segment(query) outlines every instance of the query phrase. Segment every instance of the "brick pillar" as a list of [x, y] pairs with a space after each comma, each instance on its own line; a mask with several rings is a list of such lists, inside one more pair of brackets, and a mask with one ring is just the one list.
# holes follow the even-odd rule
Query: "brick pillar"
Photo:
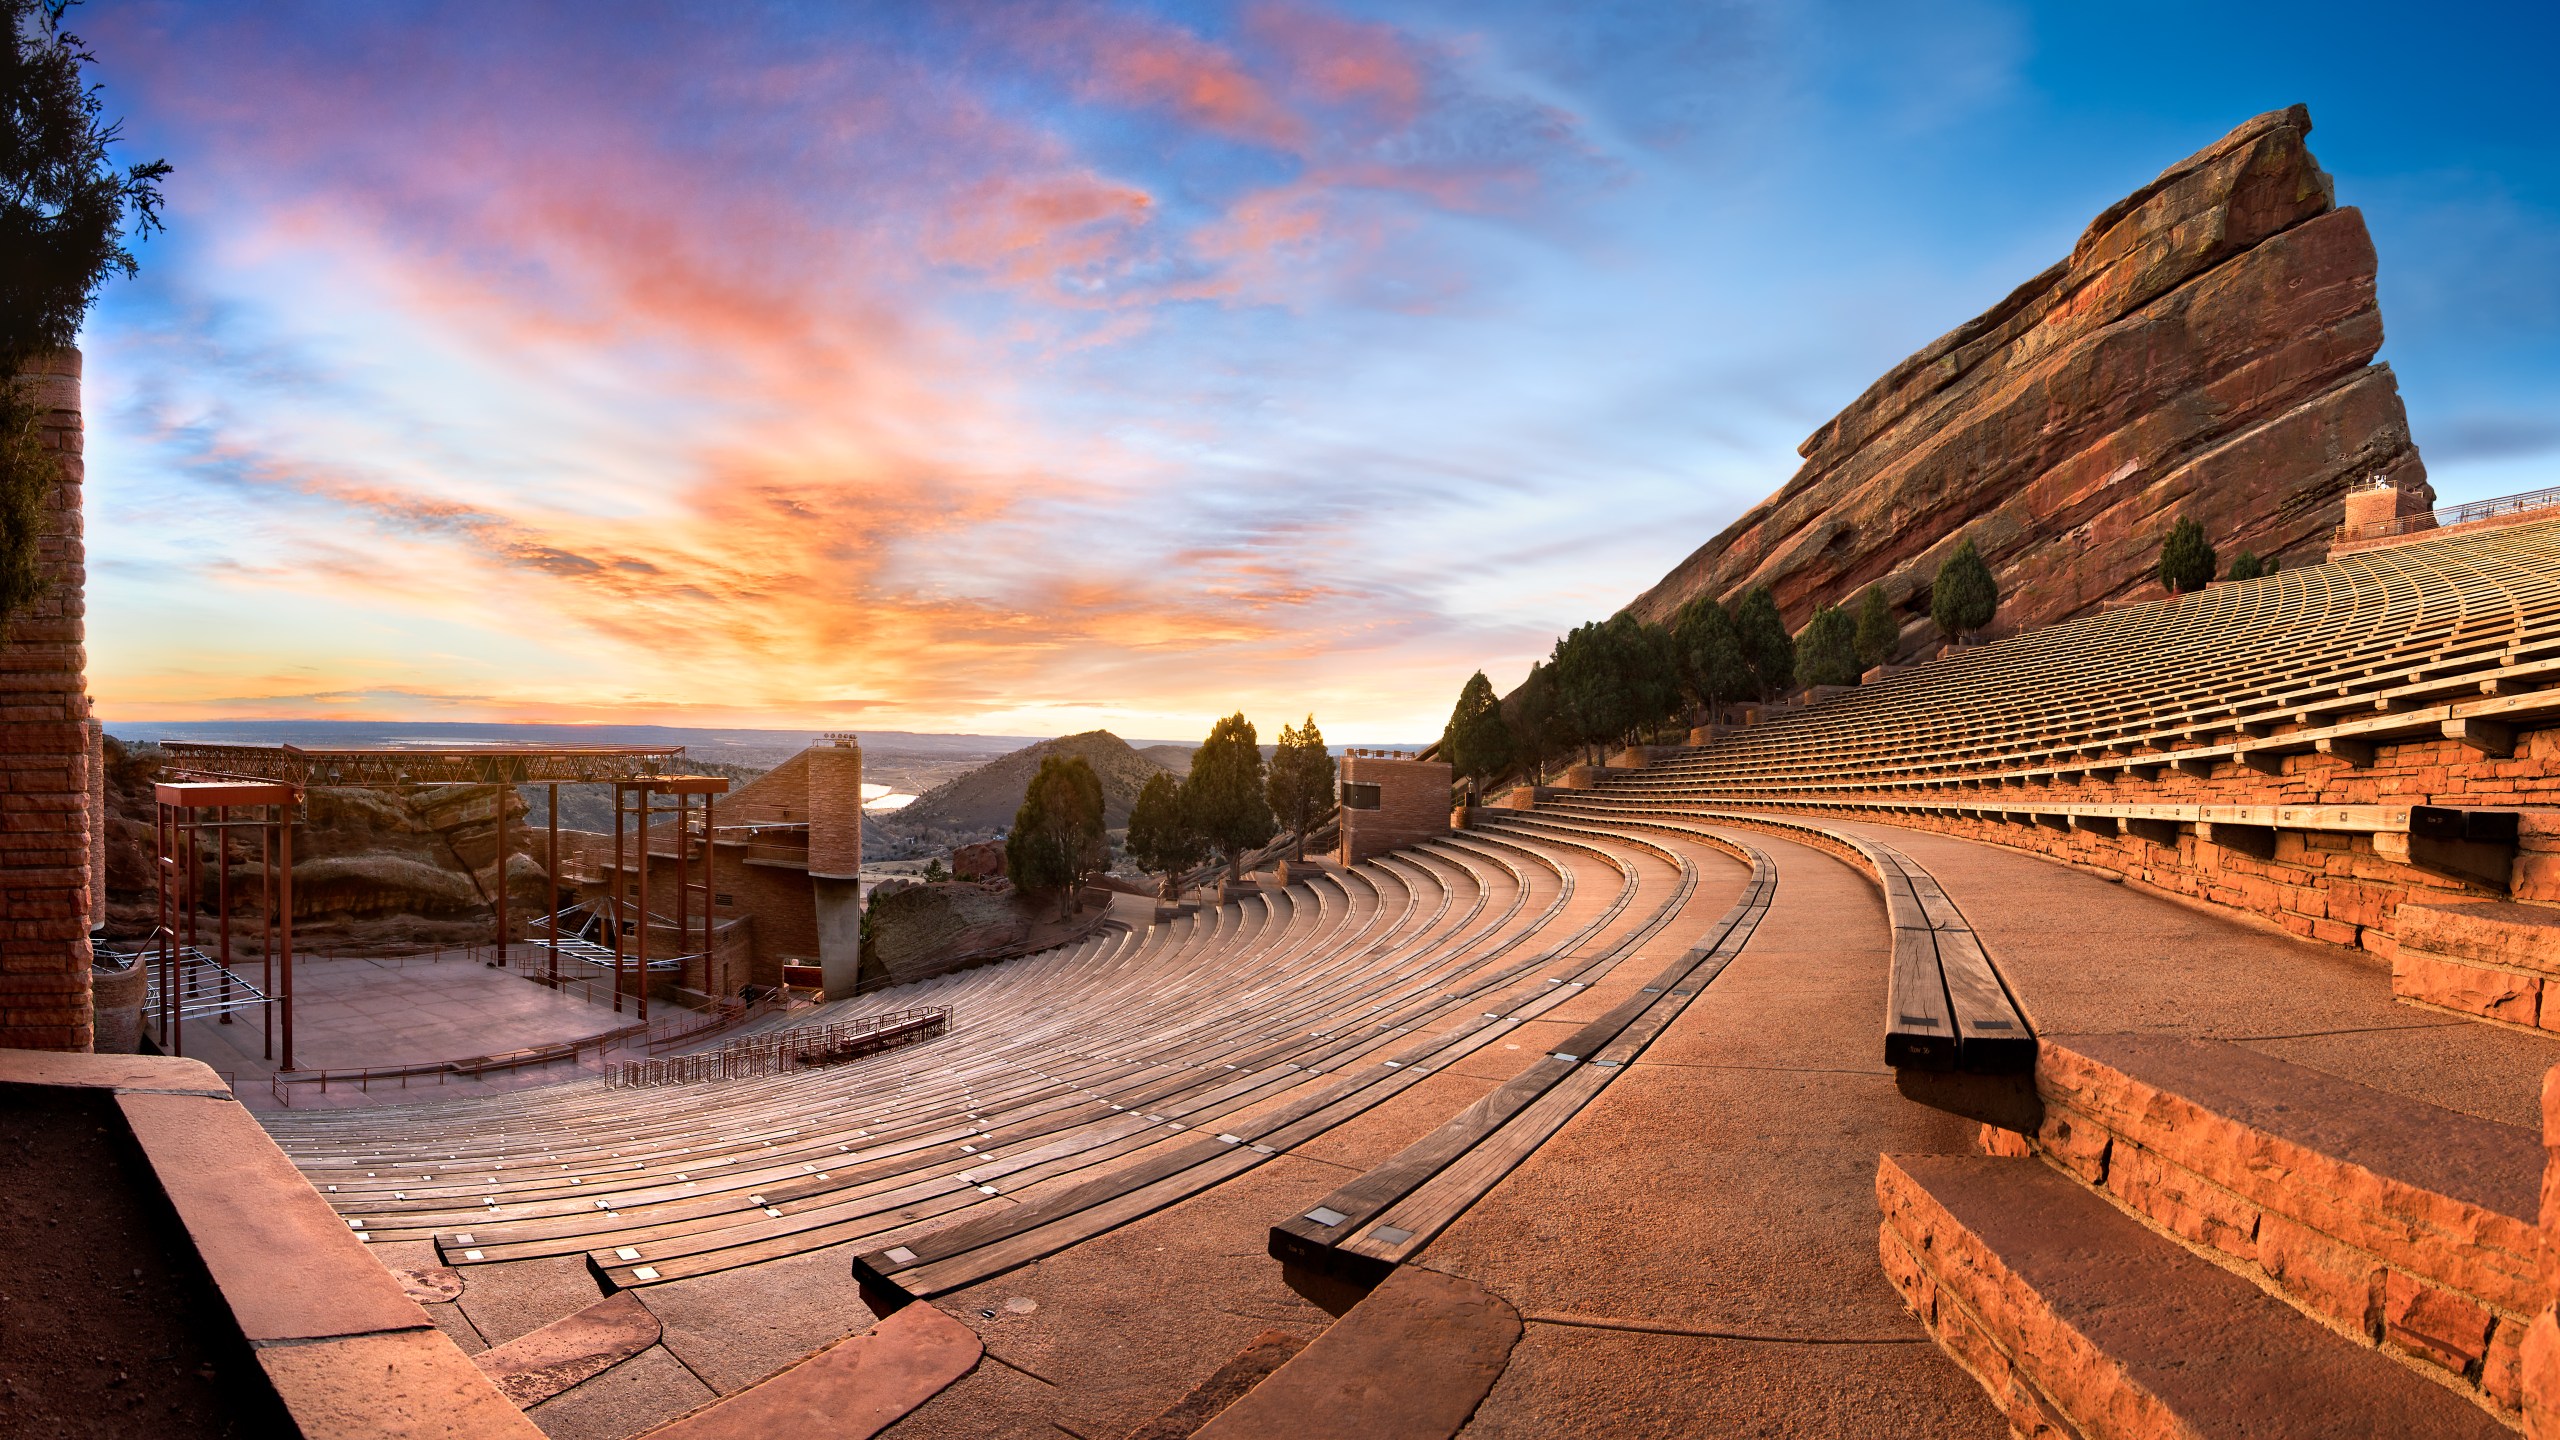
[[88, 818], [89, 728], [85, 680], [80, 355], [72, 350], [40, 358], [22, 377], [45, 411], [45, 436], [62, 461], [40, 554], [44, 593], [8, 620], [0, 644], [0, 805], [0, 1047], [88, 1051], [92, 1045], [89, 925], [93, 876]]
[[848, 737], [823, 741], [807, 751], [806, 781], [809, 822], [809, 873], [813, 876], [838, 879], [858, 879], [862, 854], [861, 819], [862, 757], [858, 742]]
[[808, 863], [825, 999], [845, 999], [856, 993], [860, 971], [861, 915], [859, 881], [862, 853], [861, 820], [862, 757], [858, 744], [850, 735], [826, 739], [806, 751], [806, 795], [809, 824]]

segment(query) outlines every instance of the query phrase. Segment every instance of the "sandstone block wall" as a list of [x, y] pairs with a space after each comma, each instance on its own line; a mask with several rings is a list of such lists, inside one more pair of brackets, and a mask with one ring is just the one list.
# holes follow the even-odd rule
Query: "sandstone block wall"
[[[2361, 834], [2279, 831], [2271, 857], [2257, 857], [2183, 833], [2173, 848], [2154, 845], [2136, 836], [1919, 812], [1889, 816], [1892, 823], [2027, 849], [2126, 877], [2174, 894], [2253, 912], [2299, 935], [2397, 958], [2396, 913], [2401, 903], [2508, 898], [2495, 889], [2407, 864]], [[2560, 905], [2560, 729], [2520, 731], [2512, 758], [2489, 758], [2455, 741], [2430, 739], [2378, 745], [2373, 766], [2357, 768], [2315, 757], [2289, 757], [2282, 777], [2225, 764], [2209, 779], [2170, 773], [2140, 786], [2087, 783], [1981, 793], [1985, 806], [2141, 801], [2169, 804], [2264, 805], [2419, 803], [2461, 807], [2521, 808], [2520, 841], [2512, 872], [2511, 899]], [[1876, 812], [1850, 808], [1798, 811], [1789, 814], [1818, 814], [1849, 821], [1887, 819]], [[1882, 793], [1857, 798], [1892, 801]]]
[[69, 351], [40, 360], [20, 382], [32, 386], [46, 412], [45, 437], [60, 459], [61, 475], [51, 497], [40, 560], [45, 592], [8, 621], [0, 642], [0, 1047], [88, 1051], [92, 1047], [89, 940], [95, 861], [90, 820], [92, 733], [85, 695], [83, 489], [84, 469], [80, 398], [81, 356]]
[[1373, 784], [1379, 786], [1380, 806], [1375, 809], [1353, 809], [1346, 803], [1341, 813], [1341, 860], [1348, 865], [1449, 831], [1454, 768], [1446, 762], [1396, 759], [1351, 755], [1340, 760], [1339, 777], [1342, 785]]
[[2334, 206], [2331, 183], [2305, 146], [2310, 117], [2301, 106], [2256, 117], [2100, 214], [2066, 259], [1896, 367], [1799, 447], [1806, 463], [1779, 491], [1741, 517], [1629, 606], [1642, 619], [1665, 621], [1693, 595], [1731, 596], [1752, 583], [1770, 584], [1791, 629], [1823, 601], [1844, 603], [1879, 582], [1915, 637], [1925, 634], [1926, 586], [1962, 534], [1972, 534], [2005, 596], [1995, 628], [2004, 632], [2063, 620], [2140, 590], [2156, 567], [2157, 541], [2177, 515], [2198, 517], [2218, 549], [2307, 561], [2329, 543], [2350, 487], [2386, 473], [2413, 510], [2433, 502], [2389, 367], [2371, 363], [2384, 337], [2374, 289], [2376, 255], [2359, 213]]

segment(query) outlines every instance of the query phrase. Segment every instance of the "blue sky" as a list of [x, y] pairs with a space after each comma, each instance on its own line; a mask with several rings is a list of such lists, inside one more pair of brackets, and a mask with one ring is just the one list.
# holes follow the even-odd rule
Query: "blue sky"
[[135, 151], [173, 159], [169, 225], [88, 328], [92, 686], [111, 719], [310, 715], [1187, 734], [1240, 707], [1270, 727], [1312, 708], [1341, 743], [1433, 733], [1472, 668], [1508, 685], [1562, 628], [1610, 612], [1791, 473], [1794, 445], [1884, 369], [2061, 256], [2097, 210], [2252, 114], [2306, 101], [2314, 150], [2376, 236], [2387, 344], [2436, 487], [2446, 502], [2547, 486], [2560, 445], [2560, 161], [2543, 97], [2554, 23], [2524, 5], [2426, 17], [2407, 7], [1876, 5], [614, 6], [98, 3], [79, 12]]

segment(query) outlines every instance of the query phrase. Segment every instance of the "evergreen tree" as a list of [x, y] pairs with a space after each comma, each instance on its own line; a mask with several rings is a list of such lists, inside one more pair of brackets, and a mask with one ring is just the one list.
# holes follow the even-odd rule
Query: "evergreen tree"
[[1083, 880], [1108, 866], [1102, 785], [1088, 763], [1078, 756], [1053, 755], [1045, 757], [1028, 787], [1007, 840], [1008, 873], [1016, 888], [1028, 894], [1060, 889], [1062, 920], [1079, 901]]
[[1711, 596], [1692, 597], [1675, 618], [1672, 636], [1692, 699], [1712, 713], [1722, 706], [1753, 694], [1756, 685], [1733, 613]]
[[1512, 734], [1514, 754], [1531, 767], [1533, 784], [1544, 781], [1547, 762], [1565, 743], [1558, 687], [1551, 666], [1535, 663], [1505, 711]]
[[2200, 523], [2191, 517], [2182, 517], [2172, 527], [2162, 542], [2158, 570], [2162, 583], [2175, 594], [2204, 589], [2214, 578], [2218, 559]]
[[1776, 699], [1796, 687], [1794, 642], [1786, 631], [1772, 592], [1766, 585], [1751, 586], [1734, 612], [1744, 657], [1751, 670], [1758, 693], [1764, 699]]
[[1190, 823], [1212, 851], [1226, 858], [1230, 881], [1240, 880], [1242, 855], [1271, 841], [1278, 825], [1265, 793], [1264, 768], [1255, 727], [1239, 712], [1215, 723], [1207, 739], [1195, 754], [1182, 792]]
[[1267, 799], [1274, 814], [1289, 824], [1292, 832], [1292, 859], [1302, 858], [1305, 833], [1315, 818], [1335, 805], [1336, 765], [1311, 713], [1302, 728], [1283, 727], [1267, 776]]
[[1667, 627], [1640, 620], [1624, 611], [1610, 621], [1623, 662], [1629, 667], [1631, 708], [1638, 740], [1678, 714], [1683, 704], [1683, 667], [1678, 649]]
[[2243, 548], [2235, 556], [2228, 570], [2227, 578], [2236, 581], [2256, 579], [2272, 571], [2249, 549]]
[[1880, 586], [1871, 584], [1862, 596], [1855, 628], [1855, 649], [1861, 672], [1890, 662], [1899, 649], [1900, 627]]
[[86, 313], [111, 274], [137, 274], [137, 263], [124, 244], [127, 217], [140, 237], [159, 229], [160, 182], [171, 170], [164, 160], [116, 169], [107, 154], [120, 137], [120, 122], [103, 122], [101, 93], [83, 68], [96, 62], [79, 37], [59, 26], [67, 5], [36, 0], [0, 0], [10, 36], [0, 47], [0, 622], [35, 598], [40, 588], [40, 549], [48, 502], [61, 477], [55, 455], [43, 442], [43, 412], [14, 380], [37, 355], [73, 346]]
[[1959, 639], [1985, 628], [1996, 613], [2000, 599], [1995, 579], [1968, 536], [1962, 539], [1942, 566], [1932, 586], [1931, 616], [1941, 632], [1951, 639]]
[[1566, 744], [1587, 749], [1605, 744], [1611, 736], [1624, 731], [1632, 707], [1627, 675], [1618, 657], [1612, 653], [1612, 638], [1602, 622], [1589, 622], [1576, 628], [1558, 640], [1549, 661], [1557, 683], [1558, 708]]
[[1859, 675], [1855, 626], [1847, 613], [1834, 605], [1819, 606], [1797, 638], [1796, 655], [1800, 677], [1807, 685], [1855, 685]]
[[1512, 766], [1513, 760], [1512, 736], [1503, 716], [1500, 702], [1486, 676], [1479, 670], [1466, 682], [1442, 737], [1441, 753], [1460, 777], [1488, 782]]
[[1179, 781], [1169, 773], [1159, 772], [1146, 779], [1134, 804], [1127, 829], [1126, 849], [1132, 858], [1146, 871], [1165, 873], [1168, 889], [1176, 878], [1205, 858], [1206, 847], [1191, 825]]

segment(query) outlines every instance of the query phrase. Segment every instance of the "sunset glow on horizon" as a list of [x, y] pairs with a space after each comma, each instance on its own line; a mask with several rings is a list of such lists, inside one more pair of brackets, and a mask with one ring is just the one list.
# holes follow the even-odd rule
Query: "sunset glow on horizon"
[[[1796, 442], [1894, 362], [2060, 256], [2098, 208], [2250, 114], [2304, 99], [2342, 203], [2364, 206], [2381, 251], [2387, 346], [2438, 491], [2450, 501], [2541, 486], [2560, 443], [2560, 163], [2520, 135], [2527, 80], [2358, 86], [2344, 39], [2164, 69], [2034, 10], [1960, 3], [1905, 17], [1758, 4], [1611, 11], [1446, 4], [807, 6], [100, 3], [79, 11], [134, 157], [169, 156], [169, 222], [87, 328], [90, 676], [100, 714], [118, 722], [276, 716], [1192, 735], [1235, 708], [1276, 725], [1312, 709], [1337, 744], [1433, 736], [1473, 669], [1508, 687], [1563, 628], [1611, 612], [1788, 476]], [[2469, 168], [2429, 160], [2429, 138], [2461, 131]]]

